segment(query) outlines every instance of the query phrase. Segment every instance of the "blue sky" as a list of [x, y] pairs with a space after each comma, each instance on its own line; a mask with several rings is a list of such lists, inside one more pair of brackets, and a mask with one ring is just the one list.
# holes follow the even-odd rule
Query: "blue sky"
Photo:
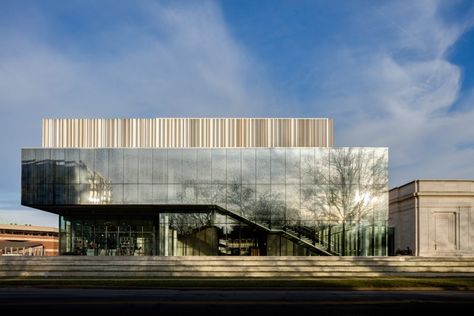
[[0, 144], [2, 151], [0, 186], [0, 221], [49, 225], [57, 225], [56, 215], [20, 207], [20, 147], [40, 147], [41, 118], [49, 117], [332, 117], [335, 121], [335, 141], [337, 146], [382, 146], [390, 148], [390, 188], [418, 178], [455, 179], [474, 179], [474, 2], [468, 1], [156, 1], [32, 1], [0, 0]]

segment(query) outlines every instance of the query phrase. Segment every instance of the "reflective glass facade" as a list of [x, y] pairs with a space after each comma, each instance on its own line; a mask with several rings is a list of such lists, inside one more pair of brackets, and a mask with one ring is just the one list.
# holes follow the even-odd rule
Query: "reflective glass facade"
[[22, 204], [55, 212], [61, 215], [61, 252], [95, 255], [299, 255], [335, 254], [340, 255], [386, 255], [386, 223], [388, 216], [387, 172], [388, 150], [384, 148], [250, 148], [228, 149], [184, 148], [162, 149], [103, 148], [97, 149], [41, 149], [22, 149]]

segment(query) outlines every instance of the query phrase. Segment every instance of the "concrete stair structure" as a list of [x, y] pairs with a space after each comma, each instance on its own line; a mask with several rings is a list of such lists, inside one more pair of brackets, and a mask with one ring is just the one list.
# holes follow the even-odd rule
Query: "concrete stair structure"
[[128, 257], [111, 256], [107, 257], [70, 256], [48, 257], [28, 257], [2, 256], [0, 260], [0, 278], [35, 277], [44, 277], [139, 278], [297, 278], [352, 277], [408, 277], [412, 276], [421, 277], [474, 277], [474, 257], [457, 257], [437, 258], [404, 256], [390, 257], [330, 257], [326, 256], [298, 257]]

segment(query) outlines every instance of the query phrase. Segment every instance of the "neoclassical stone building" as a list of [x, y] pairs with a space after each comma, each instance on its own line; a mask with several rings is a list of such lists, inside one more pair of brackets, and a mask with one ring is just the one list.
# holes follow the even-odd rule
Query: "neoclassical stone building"
[[408, 246], [414, 256], [474, 256], [474, 181], [470, 180], [416, 180], [404, 185], [391, 189], [389, 193], [389, 226], [394, 228], [394, 252], [406, 251]]

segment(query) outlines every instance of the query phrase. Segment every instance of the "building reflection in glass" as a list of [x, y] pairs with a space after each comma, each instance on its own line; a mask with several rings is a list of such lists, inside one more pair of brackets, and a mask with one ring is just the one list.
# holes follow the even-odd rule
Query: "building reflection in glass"
[[[386, 255], [386, 224], [388, 213], [387, 184], [388, 152], [386, 148], [295, 148], [187, 149], [23, 149], [22, 154], [22, 204], [45, 209], [52, 206], [61, 217], [61, 253], [98, 255], [325, 255]], [[94, 209], [93, 205], [109, 207], [107, 212], [97, 215], [87, 211]]]

